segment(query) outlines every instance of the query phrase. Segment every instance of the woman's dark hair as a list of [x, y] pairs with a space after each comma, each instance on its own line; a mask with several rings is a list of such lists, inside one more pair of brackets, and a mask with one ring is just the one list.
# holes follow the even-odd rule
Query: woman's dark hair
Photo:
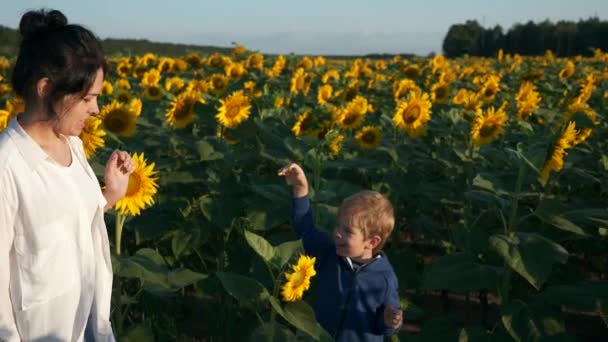
[[51, 85], [49, 93], [42, 100], [47, 109], [50, 116], [55, 116], [53, 105], [67, 95], [79, 94], [84, 96], [94, 83], [98, 68], [107, 69], [101, 44], [98, 38], [89, 30], [79, 25], [69, 24], [64, 14], [57, 10], [38, 10], [25, 12], [20, 21], [19, 28], [22, 39], [17, 60], [13, 70], [11, 82], [15, 93], [24, 98], [26, 102], [33, 100], [36, 96], [36, 85], [39, 80], [45, 77], [49, 79]]

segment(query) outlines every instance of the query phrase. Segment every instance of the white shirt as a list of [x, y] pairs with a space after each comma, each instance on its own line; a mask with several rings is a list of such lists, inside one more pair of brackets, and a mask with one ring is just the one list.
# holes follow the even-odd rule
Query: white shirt
[[25, 132], [14, 118], [0, 137], [0, 341], [28, 341], [37, 340], [68, 341], [82, 341], [87, 321], [96, 341], [115, 341], [109, 319], [112, 282], [112, 272], [107, 233], [103, 217], [103, 209], [106, 203], [94, 174], [86, 159], [81, 140], [74, 136], [68, 139], [73, 158], [70, 167], [61, 166], [48, 156], [32, 138]]

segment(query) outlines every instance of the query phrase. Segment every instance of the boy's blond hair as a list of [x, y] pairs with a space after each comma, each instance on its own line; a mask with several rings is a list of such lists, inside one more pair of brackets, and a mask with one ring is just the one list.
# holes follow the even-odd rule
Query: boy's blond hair
[[393, 207], [389, 200], [381, 194], [375, 191], [366, 190], [359, 192], [344, 199], [338, 210], [337, 218], [339, 222], [347, 222], [354, 228], [361, 229], [366, 239], [377, 234], [381, 239], [379, 245], [374, 249], [374, 253], [378, 251], [382, 248], [392, 231], [395, 223]]

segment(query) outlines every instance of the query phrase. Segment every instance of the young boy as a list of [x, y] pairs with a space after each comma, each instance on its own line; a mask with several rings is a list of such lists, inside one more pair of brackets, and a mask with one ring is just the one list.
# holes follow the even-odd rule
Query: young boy
[[337, 226], [331, 239], [315, 227], [308, 194], [308, 184], [305, 174], [299, 165], [293, 163], [279, 170], [278, 174], [285, 177], [293, 189], [292, 220], [297, 234], [303, 241], [305, 252], [316, 257], [316, 295], [314, 309], [317, 320], [337, 341], [383, 341], [384, 337], [397, 333], [402, 324], [402, 312], [399, 300], [397, 278], [386, 256], [381, 249], [394, 227], [393, 209], [391, 203], [379, 193], [371, 191], [362, 191], [344, 199], [338, 211]]

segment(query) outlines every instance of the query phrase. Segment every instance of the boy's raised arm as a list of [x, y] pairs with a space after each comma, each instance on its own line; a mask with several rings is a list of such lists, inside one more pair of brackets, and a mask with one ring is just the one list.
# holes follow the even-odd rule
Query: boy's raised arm
[[317, 229], [314, 225], [312, 211], [308, 194], [308, 183], [304, 172], [300, 166], [294, 163], [292, 163], [287, 166], [282, 168], [278, 171], [278, 175], [285, 177], [287, 181], [292, 187], [293, 192], [292, 205], [292, 223], [298, 237], [302, 239], [304, 247], [306, 253], [315, 256], [320, 256], [333, 246], [331, 241], [327, 235]]

